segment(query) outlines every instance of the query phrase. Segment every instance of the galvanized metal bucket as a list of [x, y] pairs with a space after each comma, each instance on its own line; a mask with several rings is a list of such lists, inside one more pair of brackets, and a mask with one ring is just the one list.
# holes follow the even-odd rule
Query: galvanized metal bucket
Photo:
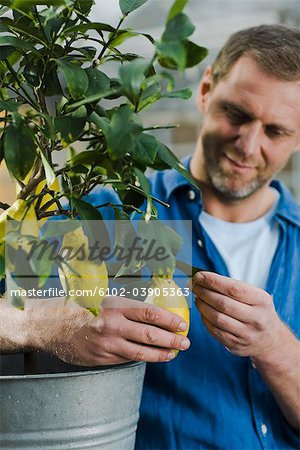
[[108, 368], [78, 372], [26, 375], [20, 375], [0, 376], [0, 446], [2, 450], [13, 449], [42, 450], [89, 449], [114, 450], [133, 450], [145, 368], [145, 364], [137, 363], [131, 363]]

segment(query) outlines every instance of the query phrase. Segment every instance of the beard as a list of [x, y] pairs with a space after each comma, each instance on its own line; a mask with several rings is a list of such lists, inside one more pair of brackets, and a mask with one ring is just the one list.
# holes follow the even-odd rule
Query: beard
[[[221, 148], [222, 144], [218, 146], [217, 142], [212, 142], [208, 136], [207, 139], [203, 138], [203, 152], [206, 174], [209, 181], [214, 190], [225, 199], [230, 201], [246, 199], [259, 190], [271, 180], [273, 176], [258, 175], [254, 178], [247, 181], [242, 182], [242, 175], [239, 174], [232, 171], [227, 171], [222, 168], [222, 153], [217, 150], [218, 147]], [[230, 150], [231, 154], [241, 152]], [[243, 161], [246, 165], [249, 161]], [[239, 157], [239, 161], [243, 158]]]
[[225, 174], [223, 170], [218, 163], [209, 157], [205, 157], [205, 164], [207, 176], [213, 188], [221, 195], [228, 200], [241, 200], [249, 197], [263, 187], [267, 183], [271, 180], [268, 178], [259, 177], [244, 183], [246, 184], [236, 187], [236, 188], [229, 186], [227, 180], [229, 180], [230, 174]]

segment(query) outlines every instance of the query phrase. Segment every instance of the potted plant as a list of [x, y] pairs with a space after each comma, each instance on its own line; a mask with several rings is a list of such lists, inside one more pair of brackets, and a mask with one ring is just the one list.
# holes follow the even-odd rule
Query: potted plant
[[[46, 258], [42, 260], [28, 259], [32, 246], [46, 236], [55, 236], [49, 218], [57, 216], [68, 218], [63, 228], [56, 225], [56, 233], [62, 241], [75, 234], [80, 244], [88, 245], [93, 237], [92, 221], [103, 222], [101, 209], [91, 205], [85, 197], [96, 187], [115, 189], [121, 202], [110, 206], [124, 231], [116, 231], [117, 239], [126, 240], [133, 229], [130, 224], [130, 213], [137, 212], [145, 225], [157, 220], [155, 202], [160, 201], [151, 196], [145, 171], [149, 167], [156, 169], [174, 168], [193, 181], [173, 153], [150, 133], [154, 128], [143, 127], [140, 113], [165, 98], [190, 98], [190, 89], [175, 90], [175, 82], [171, 71], [182, 71], [197, 64], [206, 56], [206, 50], [188, 39], [195, 29], [183, 10], [187, 0], [176, 0], [169, 13], [161, 40], [156, 41], [149, 35], [126, 28], [123, 24], [130, 13], [143, 5], [148, 0], [119, 0], [121, 17], [117, 27], [101, 22], [91, 22], [89, 16], [94, 0], [0, 0], [0, 163], [5, 163], [18, 188], [15, 202], [11, 206], [0, 202], [0, 279], [6, 280], [7, 296], [16, 308], [26, 308], [26, 299], [21, 295], [8, 295], [8, 286], [28, 287], [27, 272], [37, 287], [45, 286], [53, 269], [53, 260]], [[143, 377], [144, 365], [136, 364], [86, 371], [65, 366], [50, 371], [59, 373], [37, 374], [41, 369], [27, 365], [27, 374], [0, 376], [0, 401], [3, 411], [0, 422], [1, 448], [129, 448], [133, 447]], [[154, 46], [152, 60], [122, 50], [122, 42], [140, 35]], [[78, 266], [66, 262], [59, 252], [56, 259], [61, 272], [60, 277], [65, 288], [79, 276]], [[136, 260], [114, 269], [116, 278], [137, 272]], [[91, 304], [79, 303], [97, 316], [103, 295]], [[101, 261], [104, 295], [110, 269]], [[174, 232], [168, 249], [178, 248], [179, 238]], [[25, 279], [15, 275], [25, 269]], [[77, 151], [78, 143], [85, 149]], [[60, 156], [60, 165], [56, 161], [56, 155]], [[102, 226], [104, 235], [108, 231]]]

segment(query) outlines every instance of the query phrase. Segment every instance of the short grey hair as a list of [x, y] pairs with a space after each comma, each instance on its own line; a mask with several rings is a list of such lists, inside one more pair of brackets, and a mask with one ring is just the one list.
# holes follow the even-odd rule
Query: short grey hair
[[212, 64], [212, 80], [215, 85], [220, 79], [225, 78], [235, 63], [243, 56], [248, 56], [252, 58], [261, 70], [277, 79], [284, 81], [295, 81], [300, 80], [300, 30], [280, 25], [261, 25], [236, 32], [230, 36]]

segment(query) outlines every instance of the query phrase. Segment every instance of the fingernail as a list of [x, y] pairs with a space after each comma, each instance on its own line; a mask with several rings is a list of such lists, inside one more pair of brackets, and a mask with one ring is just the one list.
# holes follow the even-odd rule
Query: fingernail
[[188, 339], [184, 339], [181, 343], [181, 349], [185, 350], [189, 348], [190, 346], [190, 341]]
[[196, 275], [197, 279], [197, 282], [199, 282], [203, 281], [205, 277], [204, 276], [203, 272], [199, 271], [199, 273], [198, 271]]
[[189, 279], [186, 284], [186, 285], [190, 290], [192, 287], [192, 281], [193, 280]]
[[171, 360], [175, 358], [176, 356], [175, 352], [173, 351], [172, 351], [168, 353], [166, 358], [167, 360]]
[[187, 323], [185, 322], [181, 322], [178, 327], [178, 331], [185, 331], [187, 328]]

